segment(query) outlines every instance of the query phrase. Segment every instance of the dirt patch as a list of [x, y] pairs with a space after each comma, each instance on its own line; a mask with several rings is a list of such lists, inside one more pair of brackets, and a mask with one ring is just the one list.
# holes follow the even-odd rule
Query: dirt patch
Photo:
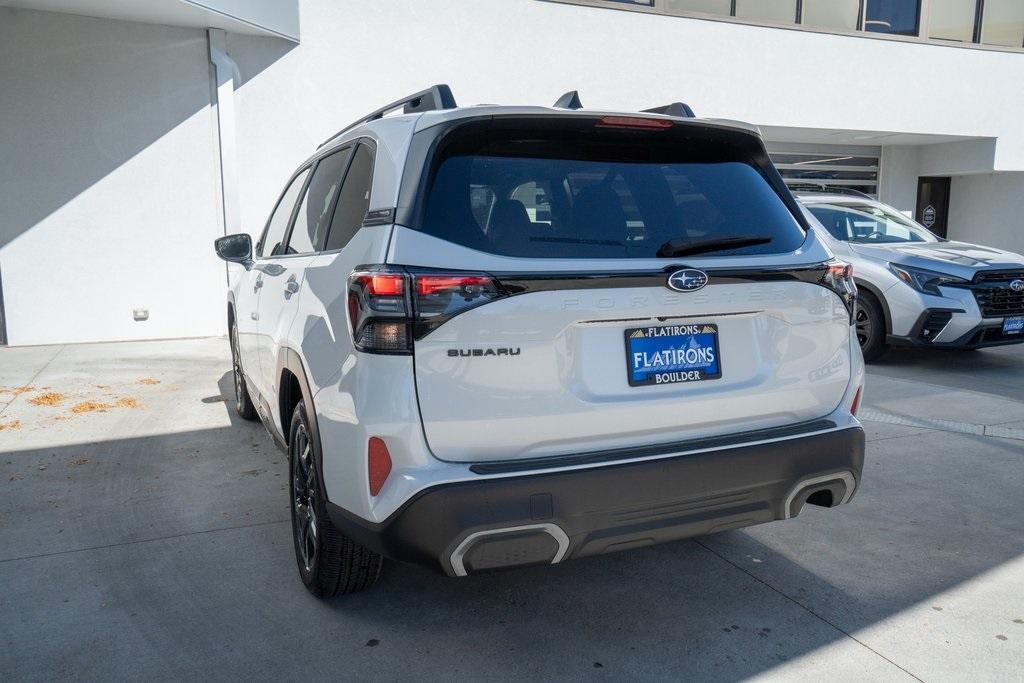
[[142, 407], [138, 400], [132, 397], [122, 397], [115, 403], [116, 407], [120, 408], [137, 409]]
[[19, 420], [15, 420], [7, 422], [0, 423], [0, 432], [8, 430], [16, 430], [21, 428], [22, 424]]
[[79, 414], [95, 412], [106, 412], [114, 407], [113, 404], [89, 400], [77, 404], [70, 409], [74, 414]]
[[29, 386], [21, 386], [12, 388], [4, 387], [0, 388], [0, 394], [11, 394], [15, 396], [25, 393], [35, 391], [35, 387]]
[[160, 380], [148, 377], [137, 380], [137, 384], [150, 385], [155, 385], [160, 383]]
[[51, 407], [58, 406], [64, 401], [65, 397], [58, 392], [48, 391], [32, 398], [28, 401], [31, 403], [38, 406], [47, 406]]
[[78, 458], [69, 462], [67, 466], [70, 467], [77, 467], [88, 463], [90, 461], [86, 458]]

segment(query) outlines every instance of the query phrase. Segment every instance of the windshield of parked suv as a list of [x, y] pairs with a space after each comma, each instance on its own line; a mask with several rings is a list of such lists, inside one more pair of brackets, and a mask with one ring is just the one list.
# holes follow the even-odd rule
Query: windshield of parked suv
[[804, 231], [760, 170], [748, 161], [748, 148], [714, 140], [710, 135], [690, 144], [678, 144], [665, 132], [589, 130], [585, 138], [566, 131], [551, 139], [543, 132], [527, 137], [488, 134], [482, 139], [446, 152], [433, 177], [424, 212], [422, 229], [434, 236], [476, 249], [506, 256], [541, 258], [671, 258], [677, 253], [711, 256], [792, 252], [803, 243]]
[[807, 205], [808, 210], [818, 219], [833, 237], [843, 241], [870, 244], [920, 242], [935, 242], [939, 239], [927, 229], [895, 210], [870, 204], [815, 203]]

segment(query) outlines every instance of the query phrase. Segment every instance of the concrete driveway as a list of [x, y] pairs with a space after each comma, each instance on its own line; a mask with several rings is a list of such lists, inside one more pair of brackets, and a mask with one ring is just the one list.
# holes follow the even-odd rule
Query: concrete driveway
[[224, 398], [231, 394], [227, 343], [221, 339], [0, 349], [0, 680], [215, 679], [663, 679], [816, 678], [872, 680], [1020, 680], [1024, 666], [1024, 347], [963, 354], [898, 352], [871, 368], [864, 416], [869, 442], [864, 484], [851, 505], [834, 510], [806, 508], [799, 519], [601, 558], [456, 580], [410, 566], [388, 566], [381, 584], [369, 593], [322, 602], [310, 597], [296, 577], [285, 491], [287, 464], [260, 426], [238, 420]]

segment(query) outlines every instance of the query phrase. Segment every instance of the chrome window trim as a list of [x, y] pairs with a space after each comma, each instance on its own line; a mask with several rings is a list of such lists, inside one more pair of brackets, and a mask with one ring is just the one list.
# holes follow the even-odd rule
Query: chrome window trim
[[[982, 44], [978, 42], [966, 43], [928, 38], [931, 0], [921, 0], [918, 36], [907, 36], [870, 32], [863, 30], [866, 0], [861, 0], [860, 29], [856, 31], [848, 31], [790, 23], [782, 23], [745, 19], [739, 17], [696, 12], [677, 11], [671, 12], [665, 9], [661, 0], [652, 0], [652, 5], [633, 4], [627, 0], [538, 0], [543, 2], [575, 5], [598, 8], [659, 15], [668, 17], [712, 21], [840, 36], [964, 49], [968, 49], [1019, 54], [1024, 53], [1024, 45], [1017, 47]], [[976, 15], [976, 39], [982, 19], [980, 15]]]

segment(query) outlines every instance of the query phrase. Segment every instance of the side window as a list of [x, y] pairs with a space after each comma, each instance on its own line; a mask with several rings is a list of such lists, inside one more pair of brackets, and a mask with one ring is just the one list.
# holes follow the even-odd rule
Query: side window
[[258, 256], [263, 257], [283, 253], [283, 242], [293, 209], [300, 191], [309, 172], [308, 167], [295, 177], [282, 196], [272, 214], [262, 237], [258, 245]]
[[337, 199], [345, 167], [351, 151], [349, 147], [322, 158], [316, 166], [296, 216], [285, 253], [290, 254], [304, 254], [322, 251], [326, 241], [331, 212]]
[[359, 144], [355, 149], [352, 162], [346, 175], [332, 220], [325, 250], [341, 249], [348, 243], [360, 228], [369, 207], [369, 200], [373, 171], [373, 150], [365, 144]]

